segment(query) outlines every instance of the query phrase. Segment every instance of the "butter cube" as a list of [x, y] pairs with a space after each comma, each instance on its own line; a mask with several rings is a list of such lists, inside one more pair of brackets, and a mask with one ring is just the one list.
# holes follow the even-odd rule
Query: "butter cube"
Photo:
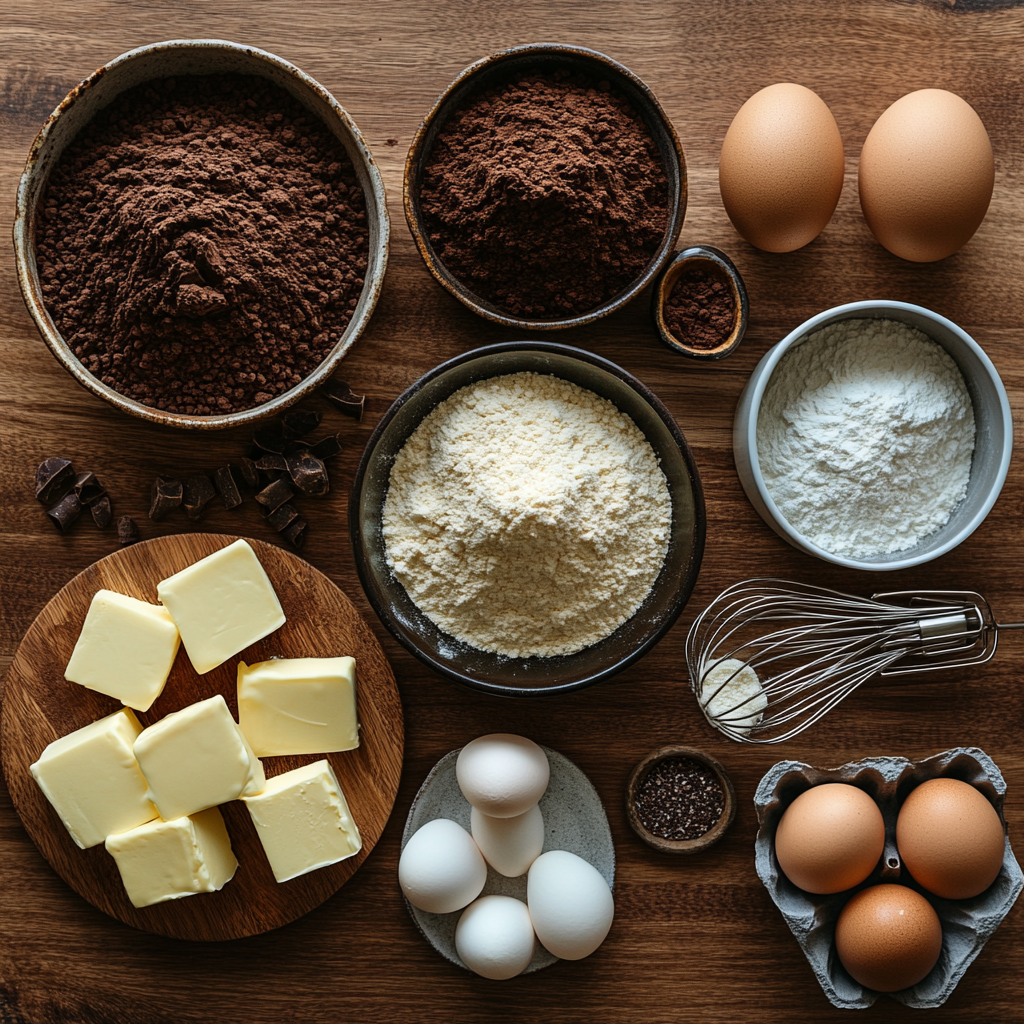
[[133, 742], [143, 730], [135, 715], [126, 707], [50, 743], [29, 770], [79, 848], [90, 848], [103, 842], [109, 834], [133, 828], [156, 817], [158, 812], [147, 796], [147, 785], [133, 753]]
[[138, 908], [195, 894], [219, 890], [233, 877], [238, 866], [222, 816], [217, 807], [168, 821], [157, 819], [126, 832], [108, 836], [104, 846], [114, 858], [130, 901]]
[[356, 713], [355, 662], [351, 657], [324, 658], [274, 659], [249, 666], [242, 662], [238, 665], [237, 682], [239, 725], [258, 756], [307, 754], [349, 750], [360, 746]]
[[147, 711], [162, 691], [174, 661], [179, 645], [179, 632], [166, 608], [101, 588], [93, 597], [83, 627], [65, 671], [68, 680], [112, 697], [139, 711]]
[[287, 619], [269, 579], [251, 546], [243, 540], [239, 540], [158, 583], [158, 597], [169, 612], [181, 635], [182, 642], [197, 673], [205, 674], [284, 624]]
[[242, 798], [248, 809], [277, 881], [283, 882], [353, 856], [361, 850], [362, 842], [337, 778], [328, 761], [321, 760], [269, 779], [262, 794]]
[[219, 694], [170, 714], [142, 731], [135, 741], [134, 752], [149, 788], [149, 795], [163, 819], [168, 821], [237, 799], [242, 794], [255, 794], [262, 790], [266, 781], [262, 766], [233, 719], [222, 695]]

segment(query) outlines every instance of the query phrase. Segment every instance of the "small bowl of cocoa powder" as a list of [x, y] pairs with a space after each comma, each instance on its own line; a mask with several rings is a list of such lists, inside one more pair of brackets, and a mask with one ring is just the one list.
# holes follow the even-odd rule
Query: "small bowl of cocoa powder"
[[650, 89], [627, 68], [598, 51], [561, 44], [530, 44], [501, 51], [468, 66], [440, 96], [415, 135], [405, 166], [404, 199], [407, 222], [427, 267], [440, 284], [473, 311], [497, 323], [527, 329], [558, 329], [591, 322], [626, 304], [654, 278], [669, 256], [684, 219], [687, 196], [685, 158], [674, 128]]
[[65, 369], [87, 389], [130, 415], [183, 428], [224, 428], [277, 414], [323, 383], [363, 331], [377, 302], [387, 261], [389, 226], [382, 178], [354, 122], [327, 90], [296, 67], [271, 53], [220, 39], [157, 42], [122, 54], [89, 76], [64, 99], [35, 137], [18, 193], [14, 235], [18, 276], [26, 304], [43, 338]]
[[744, 283], [736, 267], [725, 253], [711, 246], [699, 245], [684, 249], [669, 262], [655, 286], [652, 297], [652, 316], [660, 338], [675, 351], [694, 359], [713, 361], [722, 359], [734, 351], [744, 336], [748, 319], [748, 300]]

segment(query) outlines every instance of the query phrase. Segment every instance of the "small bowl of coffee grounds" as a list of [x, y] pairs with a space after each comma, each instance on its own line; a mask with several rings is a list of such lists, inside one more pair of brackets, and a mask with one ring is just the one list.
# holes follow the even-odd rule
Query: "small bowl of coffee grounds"
[[326, 380], [366, 326], [379, 295], [387, 260], [389, 228], [382, 178], [354, 122], [328, 91], [293, 65], [263, 50], [218, 40], [173, 40], [132, 49], [105, 65], [72, 90], [38, 132], [19, 186], [14, 234], [19, 284], [40, 333], [57, 358], [79, 383], [124, 412], [156, 422], [186, 428], [224, 428], [278, 414]]
[[736, 797], [732, 783], [723, 766], [714, 758], [699, 750], [684, 746], [665, 746], [652, 752], [635, 767], [628, 782], [626, 808], [629, 824], [643, 841], [661, 853], [692, 854], [702, 851], [718, 841], [733, 822], [736, 812]]
[[677, 352], [698, 360], [720, 360], [734, 351], [744, 336], [748, 319], [748, 300], [744, 283], [736, 267], [725, 253], [713, 247], [700, 245], [685, 249], [672, 259], [655, 285], [652, 297], [652, 316], [660, 338]]
[[687, 198], [685, 159], [675, 131], [650, 89], [628, 69], [598, 51], [560, 44], [532, 44], [501, 51], [466, 68], [438, 99], [417, 132], [406, 162], [404, 199], [407, 222], [426, 265], [440, 284], [476, 313], [498, 323], [528, 329], [558, 329], [593, 321], [624, 305], [653, 279], [669, 256], [682, 224]]

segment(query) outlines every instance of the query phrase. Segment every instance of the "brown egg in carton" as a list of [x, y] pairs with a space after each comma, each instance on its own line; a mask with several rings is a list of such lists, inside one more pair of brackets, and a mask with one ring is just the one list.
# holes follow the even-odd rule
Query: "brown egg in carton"
[[[897, 814], [909, 792], [930, 778], [954, 778], [973, 785], [991, 801], [1007, 831], [1002, 809], [1006, 785], [998, 768], [987, 754], [976, 747], [959, 747], [913, 762], [901, 757], [874, 757], [824, 770], [794, 760], [776, 763], [760, 780], [754, 799], [760, 825], [754, 849], [757, 872], [806, 956], [829, 1001], [838, 1008], [857, 1009], [873, 1006], [881, 993], [860, 985], [845, 970], [834, 950], [835, 925], [841, 910], [855, 892], [882, 882], [898, 882], [920, 892], [934, 908], [942, 924], [943, 939], [940, 957], [932, 971], [915, 986], [888, 994], [897, 1001], [913, 1008], [930, 1008], [942, 1005], [1024, 888], [1024, 877], [1006, 836], [1003, 863], [998, 876], [989, 888], [973, 899], [944, 900], [921, 888], [902, 867], [895, 841]], [[854, 888], [830, 895], [814, 895], [797, 888], [780, 870], [774, 848], [776, 828], [786, 808], [805, 790], [824, 783], [845, 783], [857, 786], [873, 797], [881, 809], [885, 825], [885, 848], [878, 866], [864, 882]]]

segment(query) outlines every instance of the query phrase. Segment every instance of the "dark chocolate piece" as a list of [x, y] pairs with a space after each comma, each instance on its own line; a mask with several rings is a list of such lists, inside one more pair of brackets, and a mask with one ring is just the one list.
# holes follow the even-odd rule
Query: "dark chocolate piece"
[[288, 457], [288, 469], [291, 479], [295, 486], [305, 494], [315, 497], [325, 496], [329, 491], [329, 480], [324, 463], [307, 451], [303, 451]]
[[62, 498], [74, 486], [75, 474], [70, 460], [58, 457], [52, 457], [45, 460], [37, 469], [35, 481], [35, 497], [43, 504], [50, 505]]
[[123, 516], [118, 519], [117, 527], [119, 543], [123, 546], [129, 545], [138, 541], [140, 537], [138, 526], [134, 519], [129, 516]]
[[319, 425], [321, 418], [321, 413], [311, 410], [301, 410], [295, 409], [287, 412], [281, 417], [282, 433], [286, 440], [295, 440], [303, 438], [314, 431]]
[[259, 428], [255, 433], [253, 438], [254, 444], [267, 453], [281, 453], [288, 439], [284, 435], [283, 428], [279, 420]]
[[273, 481], [255, 495], [256, 501], [272, 512], [294, 497], [294, 492], [285, 479], [281, 478]]
[[99, 482], [93, 473], [89, 472], [76, 475], [74, 489], [83, 505], [90, 506], [106, 494], [105, 488]]
[[189, 520], [197, 521], [202, 518], [204, 508], [216, 495], [216, 491], [208, 476], [204, 474], [197, 474], [187, 478], [184, 482], [183, 491], [183, 503]]
[[342, 449], [340, 435], [333, 434], [325, 437], [318, 441], [313, 445], [309, 449], [310, 454], [322, 461], [333, 457], [339, 454]]
[[306, 521], [300, 518], [295, 518], [280, 534], [291, 543], [296, 549], [300, 549], [304, 546], [306, 538], [307, 525]]
[[267, 522], [273, 529], [279, 533], [283, 531], [298, 517], [298, 513], [291, 504], [286, 503], [282, 505], [267, 516]]
[[181, 480], [173, 478], [157, 477], [152, 486], [151, 493], [151, 505], [148, 518], [155, 521], [161, 520], [171, 511], [182, 503], [183, 495], [183, 485]]
[[255, 464], [257, 469], [269, 472], [288, 471], [288, 463], [286, 457], [281, 454], [267, 454], [260, 458]]
[[230, 510], [237, 508], [243, 501], [238, 484], [235, 477], [236, 468], [230, 465], [217, 469], [214, 476], [214, 481], [223, 503], [225, 509]]
[[90, 511], [95, 524], [100, 529], [104, 529], [109, 526], [112, 520], [112, 508], [109, 496], [104, 494], [89, 505]]
[[72, 491], [67, 494], [55, 505], [51, 508], [46, 513], [56, 528], [62, 532], [66, 532], [82, 512], [83, 506], [75, 493]]
[[330, 378], [323, 386], [324, 395], [342, 412], [358, 421], [362, 418], [365, 402], [365, 396], [356, 395], [345, 381]]
[[240, 476], [247, 487], [252, 490], [258, 489], [259, 481], [259, 477], [254, 460], [248, 457], [243, 457], [240, 462], [238, 467]]

